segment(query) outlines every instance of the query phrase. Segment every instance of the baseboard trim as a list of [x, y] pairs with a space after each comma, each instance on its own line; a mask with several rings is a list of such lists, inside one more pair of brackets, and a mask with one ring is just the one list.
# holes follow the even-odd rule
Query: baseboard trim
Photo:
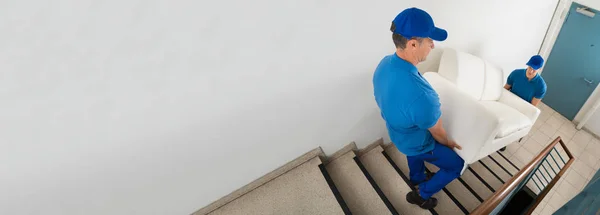
[[242, 196], [263, 185], [274, 179], [307, 162], [316, 157], [324, 157], [325, 155], [321, 147], [318, 147], [289, 162], [278, 168], [242, 187], [227, 195], [204, 207], [193, 213], [192, 215], [205, 215], [212, 212]]
[[596, 134], [587, 128], [585, 127], [584, 127], [581, 129], [587, 132], [593, 136], [591, 137], [595, 137], [596, 139], [600, 139], [600, 136]]
[[341, 149], [332, 154], [331, 155], [324, 158], [322, 160], [325, 165], [331, 162], [347, 153], [351, 151], [356, 151], [357, 149], [355, 142], [352, 142], [348, 144]]
[[365, 154], [379, 146], [383, 146], [384, 143], [383, 138], [381, 138], [379, 139], [365, 147], [365, 148], [358, 150], [357, 155], [359, 157], [360, 157]]
[[394, 144], [391, 142], [387, 142], [389, 143], [383, 143], [383, 146], [386, 150], [389, 146], [390, 147]]

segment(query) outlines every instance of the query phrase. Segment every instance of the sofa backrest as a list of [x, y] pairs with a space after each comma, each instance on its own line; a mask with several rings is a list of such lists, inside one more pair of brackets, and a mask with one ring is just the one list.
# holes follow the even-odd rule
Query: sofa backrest
[[488, 101], [496, 101], [500, 99], [502, 92], [503, 86], [504, 81], [503, 70], [487, 61], [485, 61], [485, 75], [484, 88], [482, 93], [481, 100]]
[[483, 60], [475, 56], [463, 52], [459, 52], [453, 49], [448, 48], [444, 50], [441, 58], [438, 73], [444, 78], [452, 82], [461, 90], [476, 99], [480, 100], [484, 89], [485, 75], [485, 65]]
[[467, 53], [454, 50], [450, 48], [445, 48], [441, 57], [438, 72], [444, 78], [452, 82], [462, 91], [470, 95], [477, 100], [495, 101], [499, 99], [502, 92], [503, 82], [503, 74], [502, 69], [478, 57]]
[[431, 50], [425, 61], [421, 62], [416, 66], [418, 70], [421, 74], [423, 74], [427, 72], [437, 72], [439, 69], [440, 60], [443, 53], [444, 48], [436, 48], [432, 50]]

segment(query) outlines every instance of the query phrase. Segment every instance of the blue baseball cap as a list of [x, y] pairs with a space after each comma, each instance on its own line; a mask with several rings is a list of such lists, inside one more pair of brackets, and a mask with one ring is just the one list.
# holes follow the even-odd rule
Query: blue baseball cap
[[436, 27], [435, 26], [432, 17], [428, 13], [423, 10], [414, 7], [406, 9], [396, 16], [392, 23], [396, 26], [390, 30], [394, 33], [399, 34], [408, 39], [415, 37], [430, 38], [437, 41], [442, 41], [446, 40], [448, 35], [446, 30]]
[[539, 55], [535, 55], [530, 58], [526, 65], [530, 67], [531, 67], [536, 70], [542, 67], [544, 62], [544, 59]]

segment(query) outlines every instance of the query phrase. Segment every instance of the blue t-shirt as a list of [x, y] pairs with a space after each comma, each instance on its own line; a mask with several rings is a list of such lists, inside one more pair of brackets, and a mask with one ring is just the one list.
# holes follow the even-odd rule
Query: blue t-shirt
[[412, 156], [422, 154], [433, 150], [435, 141], [428, 129], [434, 126], [437, 122], [441, 115], [440, 104], [438, 95], [428, 82], [423, 78], [414, 65], [400, 58], [394, 53], [383, 58], [376, 69], [373, 77], [374, 93], [376, 101], [381, 111], [381, 115], [385, 121], [391, 140], [401, 152], [408, 156]]
[[507, 80], [507, 84], [512, 86], [510, 91], [526, 101], [531, 102], [533, 98], [542, 99], [546, 92], [547, 87], [545, 82], [541, 76], [538, 73], [533, 79], [529, 80], [526, 75], [526, 69], [517, 69], [512, 72], [509, 76]]

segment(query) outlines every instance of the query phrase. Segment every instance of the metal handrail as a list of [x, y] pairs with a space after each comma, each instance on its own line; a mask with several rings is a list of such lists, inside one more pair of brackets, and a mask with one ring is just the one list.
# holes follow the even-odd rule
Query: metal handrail
[[489, 198], [470, 213], [473, 215], [485, 215], [492, 214], [502, 202], [511, 197], [514, 192], [524, 181], [528, 180], [535, 171], [537, 171], [557, 144], [561, 145], [569, 158], [563, 167], [541, 192], [536, 200], [525, 214], [531, 214], [540, 203], [541, 201], [548, 193], [565, 173], [569, 166], [574, 162], [574, 158], [570, 151], [567, 148], [565, 144], [560, 137], [558, 137], [550, 144], [531, 161], [526, 165]]

